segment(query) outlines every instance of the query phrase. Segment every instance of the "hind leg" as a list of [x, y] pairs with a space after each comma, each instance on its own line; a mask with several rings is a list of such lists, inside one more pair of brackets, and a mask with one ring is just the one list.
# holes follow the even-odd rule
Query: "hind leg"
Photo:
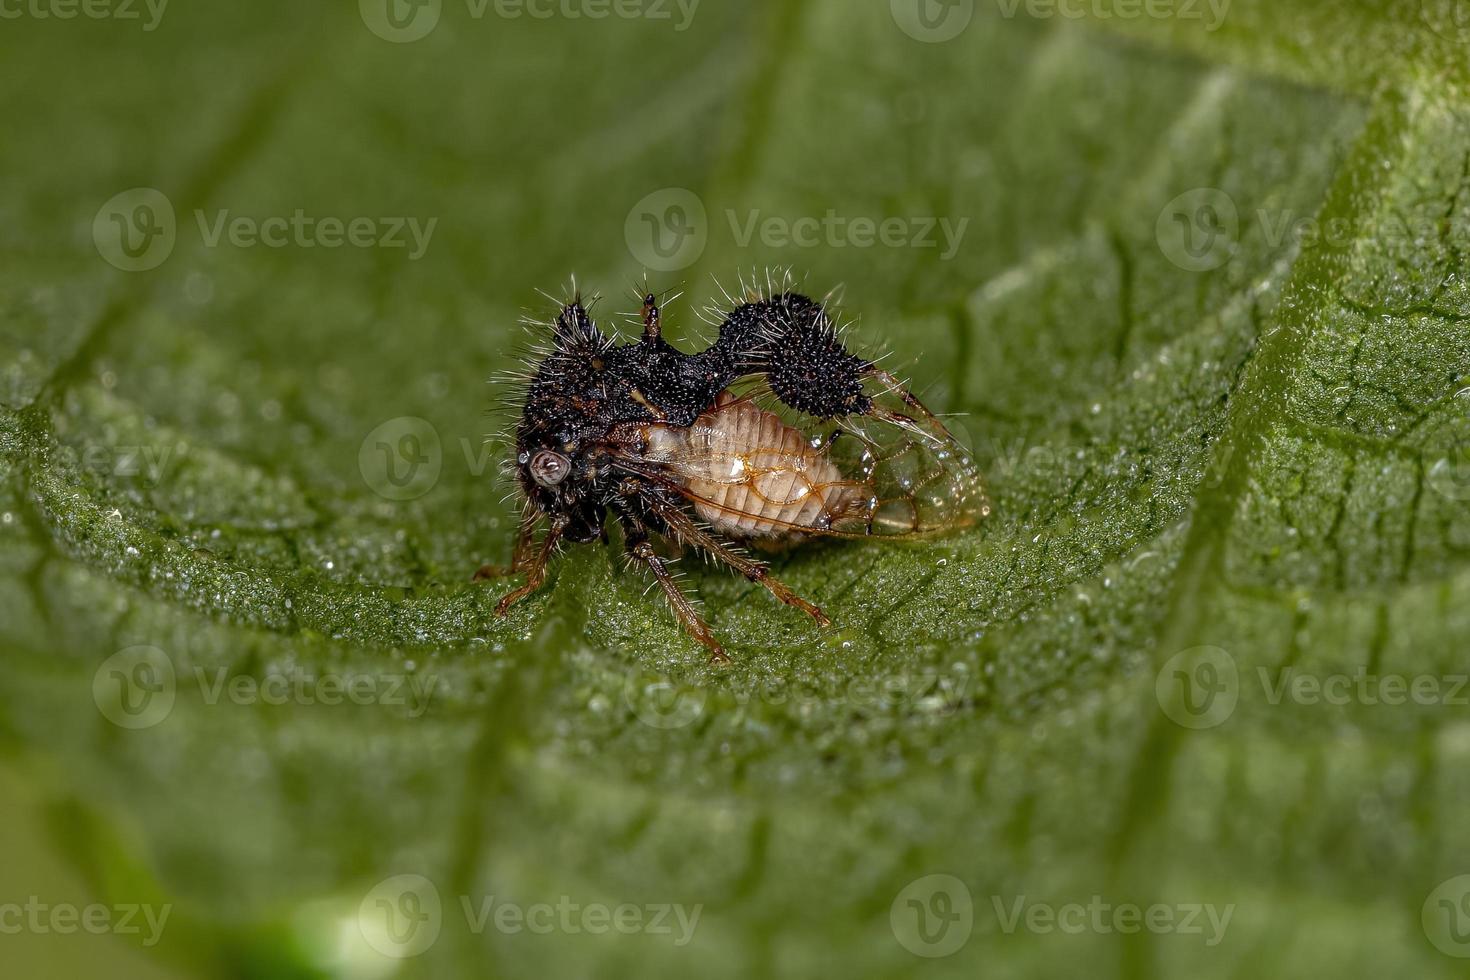
[[713, 535], [700, 528], [697, 523], [677, 507], [658, 502], [654, 507], [658, 516], [666, 525], [675, 538], [687, 546], [702, 550], [712, 557], [739, 572], [752, 582], [760, 585], [780, 601], [807, 614], [821, 627], [832, 626], [831, 621], [819, 607], [798, 595], [788, 587], [771, 576], [765, 565], [731, 549]]

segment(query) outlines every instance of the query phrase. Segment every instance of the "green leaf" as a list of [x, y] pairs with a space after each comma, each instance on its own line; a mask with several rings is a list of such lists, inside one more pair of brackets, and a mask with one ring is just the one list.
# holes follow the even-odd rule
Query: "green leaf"
[[[513, 16], [520, 6], [444, 3], [428, 36], [396, 44], [373, 8], [261, 1], [233, 7], [170, 6], [158, 22], [24, 15], [0, 34], [11, 95], [0, 228], [0, 723], [21, 846], [59, 850], [101, 903], [169, 905], [174, 915], [143, 966], [204, 976], [885, 975], [1456, 976], [1470, 781], [1463, 639], [1470, 627], [1470, 269], [1470, 124], [1462, 8], [1452, 1], [1235, 0], [1215, 22], [1209, 5], [989, 4], [942, 42], [901, 1], [658, 5], [669, 17]], [[855, 340], [891, 358], [975, 446], [996, 508], [983, 527], [924, 544], [822, 544], [777, 558], [777, 575], [837, 621], [826, 633], [742, 579], [690, 559], [682, 567], [736, 664], [713, 670], [636, 573], [603, 546], [570, 548], [546, 591], [497, 621], [499, 587], [469, 582], [479, 564], [507, 560], [515, 523], [487, 433], [488, 376], [515, 367], [521, 315], [575, 272], [611, 325], [650, 261], [641, 219], [692, 197], [696, 247], [650, 283], [686, 291], [665, 322], [687, 348], [700, 343], [696, 310], [770, 267], [792, 267], [811, 293], [839, 287]], [[361, 219], [372, 244], [329, 247], [321, 219]], [[387, 915], [428, 915], [424, 948], [394, 941]], [[626, 905], [643, 917], [629, 935], [583, 915]], [[495, 916], [547, 907], [549, 934]], [[1171, 919], [1128, 930], [1119, 906]], [[36, 957], [67, 937], [29, 934]], [[274, 226], [282, 247], [247, 238]]]

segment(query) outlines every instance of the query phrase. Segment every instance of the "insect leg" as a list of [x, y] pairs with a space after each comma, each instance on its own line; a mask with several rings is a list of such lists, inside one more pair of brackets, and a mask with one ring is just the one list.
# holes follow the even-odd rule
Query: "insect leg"
[[831, 621], [820, 608], [799, 596], [788, 587], [770, 576], [768, 568], [763, 564], [738, 553], [701, 528], [677, 506], [658, 501], [654, 505], [658, 515], [678, 538], [695, 547], [701, 548], [738, 571], [751, 581], [760, 584], [779, 600], [806, 613], [822, 627], [831, 626]]
[[537, 591], [544, 582], [546, 567], [567, 523], [562, 517], [553, 520], [545, 537], [536, 553], [528, 562], [528, 578], [524, 585], [503, 597], [496, 606], [494, 614], [498, 617], [504, 617], [511, 606]]
[[514, 575], [525, 569], [531, 558], [531, 546], [533, 542], [535, 529], [540, 519], [540, 514], [529, 506], [523, 511], [513, 552], [512, 562], [510, 566], [485, 565], [478, 569], [472, 580], [477, 582]]
[[710, 628], [702, 619], [693, 605], [674, 580], [663, 560], [656, 554], [643, 529], [628, 523], [626, 543], [628, 555], [648, 567], [680, 622], [688, 633], [710, 651], [710, 663], [729, 663], [730, 659]]

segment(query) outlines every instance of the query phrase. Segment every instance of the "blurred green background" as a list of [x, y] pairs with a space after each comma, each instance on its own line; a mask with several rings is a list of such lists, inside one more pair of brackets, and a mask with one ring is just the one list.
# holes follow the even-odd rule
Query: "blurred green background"
[[[1463, 689], [1470, 589], [1469, 8], [1458, 0], [975, 0], [525, 0], [0, 2], [0, 61], [8, 95], [0, 173], [0, 957], [16, 975], [43, 977], [856, 976], [1462, 976], [1470, 945], [1470, 712]], [[680, 291], [665, 330], [689, 348], [712, 335], [697, 314], [776, 268], [818, 295], [840, 287], [843, 317], [953, 423], [987, 470], [996, 513], [981, 529], [914, 546], [819, 545], [778, 559], [780, 576], [837, 620], [825, 634], [741, 580], [690, 560], [681, 565], [737, 663], [716, 671], [613, 552], [575, 548], [545, 592], [500, 622], [474, 568], [507, 559], [513, 529], [486, 379], [515, 366], [523, 315], [543, 316], [573, 274], [612, 328], [643, 286]], [[22, 910], [105, 908], [95, 935]], [[121, 927], [125, 908], [168, 912], [159, 936]], [[1420, 683], [1421, 698], [1383, 696], [1387, 678]]]

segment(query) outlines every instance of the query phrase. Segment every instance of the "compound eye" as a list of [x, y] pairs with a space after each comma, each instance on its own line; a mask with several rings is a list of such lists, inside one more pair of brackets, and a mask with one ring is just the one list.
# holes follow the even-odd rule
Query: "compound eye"
[[568, 458], [550, 450], [541, 450], [532, 457], [529, 467], [532, 478], [540, 485], [546, 487], [556, 486], [565, 480], [571, 471], [571, 463]]

